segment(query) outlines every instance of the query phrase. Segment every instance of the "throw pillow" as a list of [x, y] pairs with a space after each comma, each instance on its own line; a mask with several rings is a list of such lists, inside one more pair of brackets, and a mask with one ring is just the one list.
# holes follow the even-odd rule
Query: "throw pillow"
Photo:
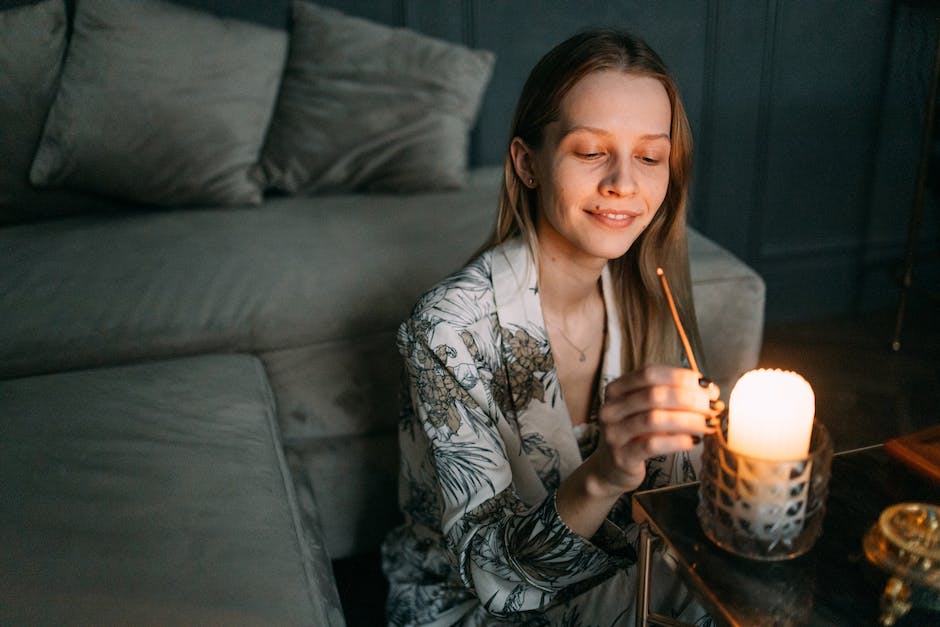
[[277, 105], [260, 163], [267, 184], [288, 193], [361, 190], [406, 192], [459, 187], [464, 183], [467, 165], [468, 137], [492, 70], [494, 54], [431, 38], [402, 28], [392, 28], [299, 0], [293, 3], [293, 23], [289, 55]]
[[59, 87], [29, 177], [39, 186], [63, 186], [91, 190], [132, 201], [160, 205], [201, 204], [259, 204], [263, 190], [249, 174], [258, 157], [273, 107], [287, 49], [287, 31], [228, 17], [222, 17], [161, 0], [83, 0], [77, 3], [73, 31]]
[[44, 121], [54, 98], [60, 68], [66, 45], [67, 18], [64, 0], [44, 0], [29, 2], [9, 2], [0, 3], [0, 119], [2, 123], [0, 134], [0, 224], [10, 224], [82, 210], [80, 199], [64, 202], [61, 194], [37, 191], [29, 184], [29, 169], [41, 135]]

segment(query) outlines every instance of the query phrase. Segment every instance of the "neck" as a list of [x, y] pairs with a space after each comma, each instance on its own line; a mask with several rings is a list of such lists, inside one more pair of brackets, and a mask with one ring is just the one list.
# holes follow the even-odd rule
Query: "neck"
[[543, 310], [560, 323], [581, 316], [602, 300], [598, 282], [607, 260], [592, 257], [588, 258], [581, 255], [573, 255], [559, 248], [550, 240], [539, 238], [539, 289]]

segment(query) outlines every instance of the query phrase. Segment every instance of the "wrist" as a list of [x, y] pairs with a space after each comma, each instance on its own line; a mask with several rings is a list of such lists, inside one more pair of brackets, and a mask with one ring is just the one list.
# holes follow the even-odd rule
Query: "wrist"
[[601, 525], [622, 492], [613, 486], [594, 470], [589, 458], [568, 477], [562, 481], [556, 493], [555, 505], [557, 514], [568, 529], [586, 539], [591, 538]]
[[630, 491], [631, 488], [625, 488], [623, 484], [618, 482], [612, 481], [608, 475], [602, 471], [598, 462], [596, 454], [588, 457], [582, 466], [584, 473], [584, 487], [585, 491], [591, 498], [604, 500], [615, 501], [624, 493]]

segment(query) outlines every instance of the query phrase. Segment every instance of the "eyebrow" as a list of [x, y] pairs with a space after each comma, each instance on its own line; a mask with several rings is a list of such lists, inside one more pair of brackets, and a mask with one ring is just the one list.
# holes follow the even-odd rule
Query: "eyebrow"
[[[565, 129], [562, 133], [562, 138], [566, 137], [576, 132], [584, 131], [602, 135], [611, 135], [610, 131], [602, 128], [594, 127], [583, 125], [578, 125]], [[669, 133], [650, 133], [641, 135], [639, 139], [648, 140], [654, 140], [663, 139], [671, 143], [671, 139]]]

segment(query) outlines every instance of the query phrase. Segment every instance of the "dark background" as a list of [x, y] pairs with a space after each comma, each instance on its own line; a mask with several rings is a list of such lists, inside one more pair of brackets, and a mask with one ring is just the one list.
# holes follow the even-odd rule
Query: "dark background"
[[[545, 51], [571, 34], [590, 26], [624, 27], [646, 39], [663, 57], [679, 82], [695, 136], [696, 166], [690, 210], [690, 223], [754, 267], [767, 280], [767, 321], [774, 322], [851, 315], [894, 306], [912, 203], [940, 11], [940, 2], [869, 0], [609, 0], [586, 1], [483, 0], [321, 0], [345, 12], [495, 52], [498, 59], [473, 138], [472, 163], [501, 164], [514, 103], [528, 71]], [[926, 220], [919, 232], [914, 287], [935, 289], [940, 283], [937, 187], [927, 197]], [[935, 168], [930, 180], [940, 179]]]

